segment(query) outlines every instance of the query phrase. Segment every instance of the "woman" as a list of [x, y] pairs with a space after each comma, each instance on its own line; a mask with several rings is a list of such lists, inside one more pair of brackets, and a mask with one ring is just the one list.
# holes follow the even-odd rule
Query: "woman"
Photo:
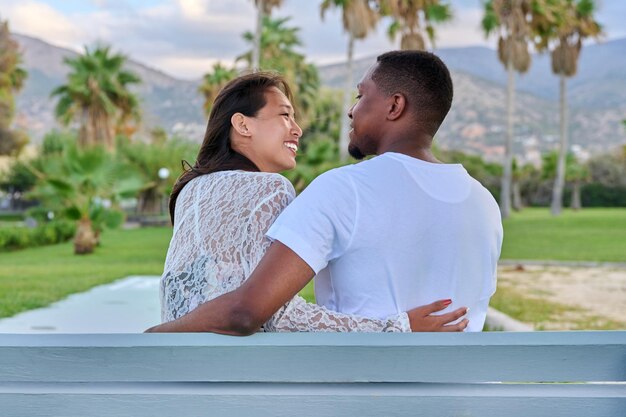
[[[290, 182], [276, 173], [295, 167], [298, 144], [302, 131], [295, 121], [289, 86], [280, 76], [267, 73], [254, 73], [237, 78], [225, 86], [214, 102], [204, 140], [195, 165], [181, 176], [175, 186], [170, 199], [170, 213], [174, 228], [161, 282], [162, 322], [168, 322], [178, 319], [193, 310], [200, 304], [239, 287], [252, 272], [271, 243], [264, 235], [278, 215], [296, 195]], [[403, 313], [385, 320], [370, 319], [333, 312], [296, 296], [273, 315], [263, 328], [268, 331], [411, 331], [409, 317]], [[464, 312], [459, 309], [450, 318], [449, 322], [458, 319]], [[444, 300], [437, 307], [442, 310], [447, 305]], [[466, 322], [461, 322], [459, 329], [465, 328]], [[410, 320], [419, 320], [421, 316], [417, 315]], [[157, 326], [149, 331], [163, 330]]]

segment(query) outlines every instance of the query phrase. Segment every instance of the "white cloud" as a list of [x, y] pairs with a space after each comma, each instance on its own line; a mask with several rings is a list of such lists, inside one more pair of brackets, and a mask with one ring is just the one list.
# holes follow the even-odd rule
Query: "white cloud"
[[22, 1], [16, 0], [7, 0], [3, 2], [3, 17], [9, 20], [12, 31], [38, 37], [58, 45], [74, 48], [80, 46], [80, 40], [85, 34], [73, 21], [47, 4], [31, 0]]
[[437, 47], [455, 47], [481, 45], [490, 46], [495, 45], [494, 39], [487, 40], [483, 34], [481, 28], [482, 10], [478, 8], [473, 9], [468, 9], [460, 10], [454, 17], [453, 21], [444, 24], [436, 28], [436, 41]]
[[196, 79], [200, 77], [200, 75], [210, 71], [214, 64], [218, 62], [228, 65], [233, 65], [232, 61], [216, 59], [215, 58], [193, 57], [165, 56], [155, 58], [149, 65], [156, 68], [167, 68], [167, 73], [173, 75], [178, 78], [189, 79]]
[[203, 18], [207, 13], [208, 9], [208, 0], [177, 0], [178, 6], [184, 17], [191, 20], [199, 20]]
[[[199, 78], [215, 61], [231, 62], [250, 47], [241, 38], [242, 32], [255, 30], [255, 8], [252, 0], [146, 0], [139, 1], [121, 0], [93, 0], [81, 2], [56, 0], [0, 0], [2, 4], [2, 18], [9, 18], [12, 31], [37, 37], [54, 44], [79, 49], [85, 44], [91, 45], [98, 40], [109, 43], [132, 58], [158, 68], [172, 75], [187, 78]], [[347, 37], [342, 31], [340, 10], [330, 10], [322, 22], [319, 12], [319, 1], [287, 0], [281, 8], [275, 10], [274, 15], [278, 17], [293, 16], [288, 24], [301, 28], [299, 33], [304, 45], [298, 49], [315, 63], [324, 64], [345, 60]], [[437, 28], [437, 48], [477, 45], [495, 47], [495, 39], [485, 40], [480, 28], [482, 11], [478, 0], [455, 0], [455, 21]], [[399, 46], [399, 40], [391, 42], [385, 32], [390, 21], [382, 20], [375, 34], [355, 43], [355, 57], [374, 56]], [[602, 21], [607, 23], [609, 38], [625, 34], [619, 17], [626, 2], [607, 2]]]

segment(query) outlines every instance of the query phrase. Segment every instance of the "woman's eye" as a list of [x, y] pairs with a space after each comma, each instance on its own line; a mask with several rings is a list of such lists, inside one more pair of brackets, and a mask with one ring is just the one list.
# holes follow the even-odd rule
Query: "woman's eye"
[[358, 100], [363, 96], [359, 94], [359, 95], [356, 96], [355, 99]]

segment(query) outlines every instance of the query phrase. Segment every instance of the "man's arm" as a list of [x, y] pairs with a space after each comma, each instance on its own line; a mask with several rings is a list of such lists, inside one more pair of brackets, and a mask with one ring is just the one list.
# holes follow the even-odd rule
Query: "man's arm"
[[[231, 335], [249, 335], [254, 333], [283, 305], [293, 298], [314, 276], [314, 271], [294, 252], [279, 241], [274, 241], [249, 278], [237, 289], [202, 304], [197, 308], [179, 319], [149, 328], [146, 332], [210, 332]], [[412, 331], [447, 332], [463, 331], [468, 325], [467, 318], [455, 324], [449, 324], [465, 315], [468, 311], [464, 307], [442, 315], [431, 314], [443, 310], [450, 304], [452, 300], [440, 300], [431, 304], [418, 307], [407, 312]]]
[[270, 247], [248, 279], [237, 289], [202, 304], [196, 309], [179, 319], [150, 328], [145, 332], [209, 332], [232, 335], [248, 335], [258, 331], [263, 324], [283, 305], [296, 295], [314, 276], [314, 271], [294, 251], [276, 240]]

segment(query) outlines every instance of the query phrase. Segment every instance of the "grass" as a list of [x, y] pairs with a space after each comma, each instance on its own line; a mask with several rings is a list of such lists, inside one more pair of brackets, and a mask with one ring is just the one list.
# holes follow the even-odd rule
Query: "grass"
[[113, 230], [103, 233], [101, 246], [91, 255], [77, 256], [73, 254], [73, 246], [71, 242], [57, 245], [34, 248], [0, 254], [0, 317], [11, 316], [22, 311], [42, 307], [76, 292], [81, 292], [98, 285], [104, 284], [129, 275], [158, 275], [162, 273], [165, 256], [171, 233], [171, 228], [144, 228], [131, 230]]
[[22, 214], [18, 213], [0, 213], [0, 222], [20, 222], [24, 220], [24, 216]]
[[[94, 286], [104, 284], [129, 275], [160, 275], [171, 235], [171, 228], [141, 228], [143, 229], [106, 231], [102, 237], [102, 244], [93, 255], [81, 256], [73, 255], [71, 243], [35, 248], [0, 254], [0, 317], [7, 317], [22, 311], [45, 306], [70, 294], [85, 291]], [[526, 259], [551, 260], [626, 262], [626, 209], [586, 209], [580, 212], [565, 211], [561, 217], [553, 218], [545, 208], [537, 209], [527, 209], [505, 221], [505, 237], [502, 259]], [[521, 320], [535, 323], [562, 313], [560, 306], [543, 302], [531, 297], [499, 289], [493, 300], [494, 307]], [[311, 282], [300, 293], [309, 301], [314, 301], [313, 286]]]
[[626, 209], [621, 208], [609, 209], [586, 209], [576, 212], [566, 209], [560, 217], [552, 217], [548, 208], [530, 208], [514, 214], [504, 222], [505, 234], [501, 259], [537, 260], [589, 261], [608, 262], [626, 262]]

